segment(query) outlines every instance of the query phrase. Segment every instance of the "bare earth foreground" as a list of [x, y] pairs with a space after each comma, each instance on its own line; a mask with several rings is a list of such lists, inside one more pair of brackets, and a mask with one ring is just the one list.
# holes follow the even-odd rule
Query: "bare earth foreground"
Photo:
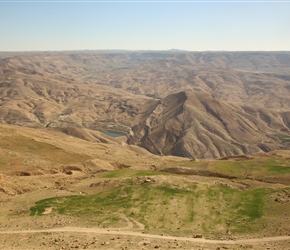
[[65, 227], [39, 230], [26, 230], [4, 231], [0, 232], [0, 237], [3, 244], [2, 249], [84, 249], [170, 249], [289, 249], [290, 240], [290, 236], [281, 236], [250, 239], [224, 240], [210, 240], [202, 238], [177, 237], [161, 235], [147, 234], [130, 231], [124, 231], [96, 228]]
[[[52, 191], [39, 190], [29, 194], [17, 195], [0, 208], [0, 231], [0, 241], [1, 248], [6, 250], [15, 249], [23, 250], [28, 249], [131, 249], [198, 249], [202, 250], [221, 249], [265, 249], [288, 250], [290, 246], [290, 235], [285, 235], [270, 237], [260, 237], [255, 235], [253, 239], [250, 236], [228, 237], [217, 239], [208, 239], [204, 236], [198, 237], [194, 233], [192, 237], [185, 237], [173, 236], [165, 234], [157, 234], [147, 233], [140, 223], [139, 224], [132, 219], [124, 218], [128, 221], [121, 228], [81, 227], [76, 225], [88, 224], [88, 222], [79, 218], [68, 216], [53, 214], [50, 208], [45, 211], [43, 216], [35, 216], [31, 217], [27, 213], [32, 202], [30, 197], [33, 196], [35, 200], [52, 195]], [[74, 194], [65, 190], [60, 190], [53, 193], [58, 196]]]

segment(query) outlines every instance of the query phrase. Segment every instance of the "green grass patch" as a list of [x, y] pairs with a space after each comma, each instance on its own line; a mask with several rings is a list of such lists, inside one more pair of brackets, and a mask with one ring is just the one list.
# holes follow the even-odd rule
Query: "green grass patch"
[[151, 170], [141, 170], [127, 169], [123, 169], [121, 170], [117, 170], [109, 171], [100, 175], [99, 177], [102, 178], [111, 178], [128, 177], [136, 177], [147, 176], [162, 175], [166, 175], [167, 173]]
[[239, 199], [240, 201], [236, 203], [235, 207], [237, 208], [237, 212], [235, 220], [240, 218], [245, 217], [248, 222], [257, 219], [261, 218], [263, 214], [264, 200], [263, 202], [264, 197], [268, 194], [271, 194], [272, 192], [271, 190], [263, 189], [256, 189], [245, 192], [239, 194]]
[[281, 141], [285, 143], [290, 143], [290, 136], [285, 134], [275, 134], [274, 136], [280, 140]]
[[[178, 163], [178, 166], [183, 167], [192, 168], [195, 170], [207, 170], [216, 173], [223, 174], [228, 176], [232, 176], [238, 178], [242, 178], [253, 177], [251, 178], [259, 177], [263, 177], [275, 175], [288, 174], [290, 173], [290, 160], [282, 157], [274, 157], [272, 158], [268, 157], [262, 158], [258, 158], [247, 160], [237, 160], [239, 161], [231, 160], [219, 160], [207, 161], [193, 162], [191, 161]], [[172, 163], [167, 167], [174, 167], [176, 163]]]
[[[251, 232], [258, 229], [251, 227], [249, 223], [253, 221], [258, 221], [263, 218], [265, 212], [264, 199], [274, 192], [272, 189], [255, 189], [247, 191], [242, 191], [231, 188], [227, 186], [216, 186], [212, 187], [193, 185], [187, 185], [183, 188], [164, 184], [160, 185], [142, 184], [135, 184], [132, 182], [124, 182], [119, 186], [97, 194], [84, 196], [83, 195], [51, 198], [39, 201], [30, 209], [30, 216], [42, 215], [46, 208], [53, 207], [53, 213], [64, 214], [68, 214], [74, 216], [85, 216], [98, 225], [109, 226], [113, 227], [123, 223], [120, 213], [145, 225], [146, 230], [150, 232], [156, 232], [186, 234], [190, 235], [192, 231], [201, 231], [206, 233], [223, 232], [229, 229], [234, 233], [247, 232]], [[230, 222], [230, 226], [225, 222]]]
[[269, 168], [269, 172], [275, 174], [290, 174], [290, 164], [287, 166], [273, 166]]
[[164, 196], [169, 196], [182, 195], [186, 195], [191, 193], [190, 191], [181, 189], [172, 188], [165, 186], [159, 186], [155, 188], [160, 192], [162, 192], [161, 195]]

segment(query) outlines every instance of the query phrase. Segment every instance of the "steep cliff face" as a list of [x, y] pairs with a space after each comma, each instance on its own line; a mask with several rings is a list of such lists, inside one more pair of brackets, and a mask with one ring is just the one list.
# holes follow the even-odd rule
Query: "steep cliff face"
[[272, 113], [265, 110], [248, 107], [242, 107], [227, 103], [216, 98], [209, 94], [202, 92], [184, 91], [168, 96], [162, 100], [154, 101], [147, 105], [137, 118], [138, 122], [133, 128], [128, 138], [128, 143], [138, 145], [145, 148], [152, 153], [163, 155], [175, 155], [188, 157], [205, 158], [214, 158], [227, 155], [248, 154], [258, 153], [256, 152], [289, 147], [290, 146], [277, 139], [276, 135], [280, 133], [289, 134], [289, 113]]

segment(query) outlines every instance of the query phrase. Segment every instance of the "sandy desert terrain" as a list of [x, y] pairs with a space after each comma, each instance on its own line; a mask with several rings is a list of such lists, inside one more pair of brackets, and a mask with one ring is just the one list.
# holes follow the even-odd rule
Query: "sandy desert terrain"
[[[0, 249], [7, 249], [222, 249], [290, 249], [290, 241], [290, 52], [197, 52], [175, 51], [70, 51], [66, 52], [0, 52]], [[124, 136], [113, 138], [101, 132], [113, 132]]]

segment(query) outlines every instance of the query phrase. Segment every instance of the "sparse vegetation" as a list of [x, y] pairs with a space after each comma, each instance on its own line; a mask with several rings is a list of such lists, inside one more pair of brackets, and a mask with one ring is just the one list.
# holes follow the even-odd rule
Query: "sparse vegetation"
[[100, 175], [99, 177], [102, 178], [111, 178], [128, 177], [146, 176], [162, 175], [160, 174], [164, 175], [166, 173], [157, 172], [159, 171], [147, 170], [143, 170], [125, 169], [120, 169], [122, 170], [117, 170], [109, 171]]
[[[289, 82], [290, 52], [185, 52], [118, 51], [52, 52], [11, 52], [0, 53], [1, 96], [0, 115], [0, 132], [0, 216], [1, 232], [11, 231], [7, 236], [0, 233], [2, 248], [72, 249], [103, 248], [118, 249], [122, 248], [133, 249], [149, 248], [174, 249], [227, 249], [255, 248], [259, 249], [288, 249], [290, 225], [290, 152], [281, 150], [267, 151], [274, 149], [289, 148]], [[253, 245], [245, 240], [243, 244], [225, 245], [224, 241], [254, 238], [269, 237], [283, 236], [288, 238], [280, 244], [276, 242], [266, 245], [264, 241]], [[127, 134], [130, 143], [140, 145], [163, 156], [154, 155], [139, 147], [125, 143], [126, 138], [112, 139], [98, 131], [107, 131]], [[159, 244], [161, 235], [202, 238], [199, 244], [165, 239], [161, 248]], [[18, 234], [16, 242], [11, 246], [11, 233], [28, 229], [30, 233]], [[222, 243], [209, 245], [201, 241], [209, 239], [223, 239]], [[155, 234], [148, 244], [140, 240], [147, 233]], [[82, 229], [76, 233], [55, 231], [63, 229], [67, 230]], [[104, 230], [98, 234], [89, 234], [86, 230]], [[173, 156], [171, 154], [198, 158], [193, 160]], [[218, 160], [201, 160], [201, 159], [222, 157]], [[28, 236], [34, 230], [41, 233]], [[110, 237], [113, 230], [117, 237]], [[125, 239], [124, 231], [130, 234]]]
[[286, 134], [275, 134], [276, 137], [280, 140], [285, 143], [290, 143], [290, 136]]
[[[262, 156], [246, 160], [227, 160], [205, 161], [201, 161], [197, 162], [193, 161], [183, 162], [179, 164], [179, 166], [191, 169], [200, 170], [207, 170], [213, 173], [218, 173], [238, 178], [258, 178], [271, 176], [276, 175], [281, 175], [290, 174], [290, 159], [282, 157], [276, 157]], [[167, 168], [173, 166], [173, 164], [168, 164]]]
[[[46, 208], [52, 207], [54, 213], [65, 214], [76, 216], [88, 216], [98, 225], [114, 227], [119, 226], [124, 214], [128, 219], [132, 218], [145, 226], [145, 230], [149, 232], [153, 232], [190, 235], [191, 231], [196, 231], [209, 234], [224, 233], [229, 229], [234, 233], [247, 233], [259, 230], [260, 222], [266, 219], [265, 214], [269, 213], [268, 206], [264, 204], [276, 190], [270, 189], [263, 188], [244, 191], [234, 189], [227, 186], [218, 186], [210, 187], [206, 185], [193, 185], [188, 182], [184, 183], [185, 187], [175, 187], [168, 183], [158, 184], [141, 184], [124, 182], [119, 187], [110, 189], [98, 194], [83, 196], [73, 196], [59, 197], [47, 199], [36, 202], [35, 206], [31, 208], [31, 215], [41, 215]], [[250, 225], [253, 221], [256, 226]]]

